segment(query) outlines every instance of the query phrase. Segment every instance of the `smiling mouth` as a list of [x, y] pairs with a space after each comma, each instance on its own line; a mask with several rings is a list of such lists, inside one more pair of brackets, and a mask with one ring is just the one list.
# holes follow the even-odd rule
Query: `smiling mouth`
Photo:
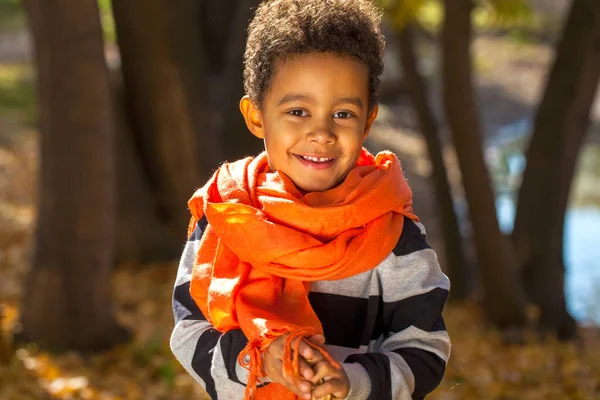
[[318, 163], [325, 163], [330, 162], [334, 160], [334, 158], [329, 158], [317, 157], [305, 156], [299, 155], [297, 156], [307, 161]]
[[309, 168], [315, 170], [326, 170], [333, 166], [337, 158], [322, 157], [308, 156], [303, 155], [295, 154], [300, 163]]

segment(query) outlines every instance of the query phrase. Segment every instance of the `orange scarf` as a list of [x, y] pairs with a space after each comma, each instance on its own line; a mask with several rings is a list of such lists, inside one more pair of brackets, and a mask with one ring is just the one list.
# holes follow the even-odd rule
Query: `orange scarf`
[[339, 186], [323, 192], [313, 192], [303, 195], [288, 177], [278, 172], [270, 172], [266, 153], [221, 166], [203, 188], [198, 190], [188, 203], [192, 216], [188, 234], [192, 232], [200, 218], [205, 215], [209, 223], [202, 237], [191, 279], [191, 295], [209, 322], [220, 332], [241, 328], [249, 342], [240, 355], [239, 362], [250, 370], [245, 399], [294, 399], [298, 398], [281, 385], [271, 384], [256, 390], [257, 380], [263, 376], [261, 351], [281, 334], [290, 333], [282, 365], [288, 376], [298, 376], [298, 354], [289, 350], [290, 346], [297, 348], [302, 338], [324, 331], [308, 300], [308, 289], [311, 281], [341, 279], [350, 277], [374, 268], [390, 254], [399, 239], [405, 215], [417, 221], [412, 211], [412, 194], [396, 157], [391, 152], [382, 152], [375, 157], [363, 149], [356, 166]]

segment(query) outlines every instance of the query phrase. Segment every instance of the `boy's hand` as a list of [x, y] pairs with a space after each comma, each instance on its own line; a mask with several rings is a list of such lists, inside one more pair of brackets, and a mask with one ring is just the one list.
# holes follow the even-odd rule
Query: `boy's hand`
[[[312, 365], [321, 362], [323, 358], [322, 354], [311, 347], [302, 340], [299, 349], [300, 354], [299, 363], [299, 371], [300, 377], [294, 376], [286, 376], [282, 367], [282, 360], [285, 342], [288, 334], [284, 334], [276, 339], [267, 347], [263, 353], [263, 368], [264, 372], [271, 380], [280, 384], [300, 397], [300, 398], [311, 399], [311, 390], [312, 386], [310, 382], [314, 376], [313, 368], [304, 360], [310, 360]], [[324, 339], [322, 335], [316, 335], [307, 339], [318, 345], [323, 345]]]
[[[350, 389], [350, 382], [342, 366], [337, 367], [333, 365], [326, 360], [321, 361], [313, 367], [314, 375], [311, 381], [314, 385], [317, 385], [313, 391], [313, 398], [320, 399], [324, 398], [329, 395], [333, 395], [337, 399], [345, 399], [349, 393]], [[319, 383], [323, 380], [323, 383]]]

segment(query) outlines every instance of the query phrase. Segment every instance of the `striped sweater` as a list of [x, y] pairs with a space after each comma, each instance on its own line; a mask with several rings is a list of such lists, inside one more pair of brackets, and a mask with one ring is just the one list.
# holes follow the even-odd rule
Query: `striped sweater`
[[[441, 314], [449, 291], [449, 281], [440, 269], [435, 252], [428, 246], [423, 225], [406, 218], [403, 231], [394, 251], [374, 269], [342, 280], [312, 282], [309, 292], [309, 300], [323, 326], [327, 351], [342, 363], [351, 384], [348, 400], [395, 400], [422, 399], [439, 384], [443, 376], [450, 352], [450, 340]], [[216, 331], [206, 319], [190, 295], [190, 279], [194, 261], [207, 220], [203, 216], [186, 244], [179, 266], [173, 297], [175, 324], [170, 343], [172, 351], [181, 364], [202, 386], [213, 400], [243, 399], [248, 373], [237, 361], [239, 353], [248, 342], [240, 329], [223, 333]]]

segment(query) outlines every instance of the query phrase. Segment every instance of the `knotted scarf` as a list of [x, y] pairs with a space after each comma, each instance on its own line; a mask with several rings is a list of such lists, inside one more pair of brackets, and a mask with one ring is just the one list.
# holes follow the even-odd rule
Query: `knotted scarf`
[[289, 332], [282, 368], [290, 376], [298, 375], [298, 352], [289, 349], [298, 348], [301, 339], [324, 331], [308, 300], [308, 290], [311, 281], [344, 279], [374, 268], [388, 256], [395, 246], [402, 232], [404, 216], [417, 220], [412, 211], [412, 194], [396, 157], [391, 152], [382, 152], [374, 156], [363, 149], [356, 165], [340, 185], [323, 192], [301, 193], [290, 179], [281, 172], [270, 172], [266, 153], [222, 165], [204, 187], [198, 190], [188, 203], [192, 216], [188, 234], [192, 233], [201, 217], [206, 216], [208, 224], [201, 239], [191, 278], [191, 295], [207, 319], [220, 332], [241, 328], [249, 343], [239, 356], [239, 363], [250, 370], [245, 399], [294, 399], [298, 398], [282, 386], [274, 383], [256, 389], [257, 380], [263, 377], [261, 352], [277, 337]]

